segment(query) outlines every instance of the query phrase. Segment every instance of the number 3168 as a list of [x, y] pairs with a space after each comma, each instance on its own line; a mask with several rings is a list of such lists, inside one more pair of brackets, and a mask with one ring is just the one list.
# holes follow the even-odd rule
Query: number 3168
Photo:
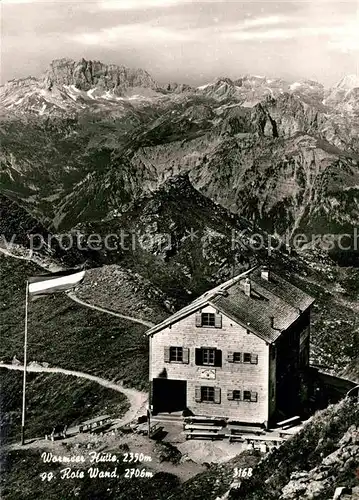
[[233, 478], [242, 478], [251, 477], [252, 475], [252, 468], [237, 468], [237, 466], [234, 470]]

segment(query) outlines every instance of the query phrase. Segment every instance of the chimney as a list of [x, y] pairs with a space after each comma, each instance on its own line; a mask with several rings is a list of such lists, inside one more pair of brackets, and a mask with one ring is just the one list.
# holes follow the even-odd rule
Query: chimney
[[249, 298], [251, 295], [251, 283], [249, 279], [250, 278], [246, 278], [243, 285], [244, 292]]
[[273, 330], [274, 328], [274, 318], [275, 320], [274, 316], [270, 316], [270, 325]]
[[264, 280], [269, 281], [269, 268], [267, 267], [263, 267], [261, 270], [261, 278]]

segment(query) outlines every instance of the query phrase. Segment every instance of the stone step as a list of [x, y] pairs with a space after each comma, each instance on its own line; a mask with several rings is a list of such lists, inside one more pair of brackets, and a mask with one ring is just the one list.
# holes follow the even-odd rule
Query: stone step
[[181, 414], [177, 414], [173, 413], [175, 414], [158, 414], [154, 416], [151, 417], [151, 420], [154, 421], [167, 421], [178, 422], [182, 423], [183, 422], [183, 418]]

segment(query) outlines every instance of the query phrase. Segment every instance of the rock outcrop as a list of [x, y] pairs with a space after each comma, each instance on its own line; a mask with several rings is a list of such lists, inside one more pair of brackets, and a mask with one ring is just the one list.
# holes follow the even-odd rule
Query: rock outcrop
[[94, 61], [82, 59], [77, 61], [65, 58], [52, 61], [49, 68], [43, 78], [44, 83], [47, 89], [51, 90], [54, 85], [73, 85], [78, 89], [87, 91], [95, 87], [105, 91], [109, 90], [113, 91], [116, 95], [120, 95], [130, 87], [139, 87], [155, 89], [159, 87], [146, 70], [140, 69], [131, 69], [124, 66], [120, 66], [112, 64], [107, 65], [99, 61]]
[[331, 491], [336, 484], [338, 473], [343, 474], [350, 473], [359, 462], [359, 426], [352, 425], [339, 442], [339, 448], [332, 453], [325, 457], [319, 465], [309, 471], [297, 472], [292, 473], [290, 477], [290, 482], [283, 488], [283, 492], [279, 500], [310, 500], [321, 497]]

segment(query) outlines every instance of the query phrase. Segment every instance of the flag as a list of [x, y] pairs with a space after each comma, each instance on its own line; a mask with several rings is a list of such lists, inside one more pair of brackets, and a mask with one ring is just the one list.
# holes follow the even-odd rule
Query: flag
[[60, 291], [65, 291], [75, 287], [83, 281], [85, 274], [85, 270], [74, 270], [70, 270], [29, 278], [29, 295], [40, 295], [49, 294]]

